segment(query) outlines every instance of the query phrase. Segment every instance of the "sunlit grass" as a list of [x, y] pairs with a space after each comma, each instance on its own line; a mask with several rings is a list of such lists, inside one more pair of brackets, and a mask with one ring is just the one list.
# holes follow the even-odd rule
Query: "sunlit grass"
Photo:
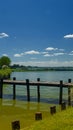
[[68, 109], [64, 111], [61, 111], [52, 116], [47, 115], [47, 118], [42, 120], [42, 121], [37, 122], [33, 125], [32, 125], [30, 129], [26, 129], [29, 130], [73, 130], [73, 109], [71, 106], [70, 108], [66, 108]]
[[49, 109], [50, 105], [45, 103], [43, 104], [44, 103], [27, 102], [21, 101], [5, 100], [6, 99], [0, 101], [0, 129], [4, 130], [5, 129], [9, 130], [13, 129], [11, 127], [11, 122], [18, 120], [20, 121], [21, 128], [27, 128], [31, 126], [35, 123], [36, 123], [35, 118], [35, 113], [38, 111], [42, 112], [43, 116], [43, 119], [46, 119], [47, 115], [50, 115]]
[[[73, 107], [67, 107], [67, 109], [62, 111], [61, 110], [60, 106], [58, 105], [56, 106], [57, 110], [56, 114], [52, 115], [50, 113], [50, 106], [53, 106], [54, 104], [41, 103], [33, 102], [18, 101], [10, 100], [2, 99], [4, 100], [0, 100], [0, 129], [3, 130], [7, 129], [8, 130], [12, 130], [12, 122], [17, 120], [21, 122], [20, 123], [21, 130], [70, 130], [68, 129], [73, 130]], [[36, 121], [35, 118], [35, 113], [37, 112], [41, 112], [42, 114], [42, 120]]]

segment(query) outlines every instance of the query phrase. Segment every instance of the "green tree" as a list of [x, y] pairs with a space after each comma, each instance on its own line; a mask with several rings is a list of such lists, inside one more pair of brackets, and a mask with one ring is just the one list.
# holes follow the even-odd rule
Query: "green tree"
[[0, 59], [0, 66], [2, 67], [4, 65], [9, 66], [11, 62], [10, 58], [6, 56], [2, 56]]

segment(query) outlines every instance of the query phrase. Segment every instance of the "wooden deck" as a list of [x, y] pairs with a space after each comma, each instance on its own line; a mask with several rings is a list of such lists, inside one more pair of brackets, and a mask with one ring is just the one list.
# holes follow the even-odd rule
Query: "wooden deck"
[[32, 86], [37, 87], [37, 101], [40, 102], [40, 87], [44, 86], [47, 87], [58, 87], [59, 89], [59, 104], [61, 104], [63, 100], [63, 88], [67, 88], [68, 90], [68, 103], [70, 106], [71, 102], [71, 88], [73, 87], [73, 83], [71, 83], [71, 79], [69, 79], [67, 83], [65, 83], [61, 80], [60, 82], [48, 82], [40, 81], [40, 78], [36, 79], [38, 80], [34, 82], [35, 81], [30, 82], [32, 81], [29, 81], [29, 79], [26, 79], [26, 81], [19, 80], [21, 81], [16, 80], [15, 76], [13, 79], [14, 80], [5, 80], [1, 79], [0, 82], [0, 98], [4, 97], [3, 96], [3, 84], [8, 84], [13, 85], [13, 97], [14, 101], [16, 98], [16, 85], [19, 85], [17, 87], [20, 87], [20, 85], [26, 86], [27, 90], [27, 101], [30, 101], [30, 87]]
[[[55, 87], [60, 87], [60, 82], [47, 82], [43, 81], [45, 82], [41, 81], [43, 82], [39, 81], [35, 81], [37, 82], [31, 81], [33, 82], [29, 82], [30, 87], [31, 86], [35, 86], [40, 85], [42, 88], [42, 86]], [[17, 80], [3, 80], [3, 84], [9, 84], [22, 85], [27, 85], [27, 82], [25, 81], [19, 80], [21, 81]], [[73, 87], [73, 83], [64, 83], [63, 82], [62, 87], [68, 88], [69, 87]]]

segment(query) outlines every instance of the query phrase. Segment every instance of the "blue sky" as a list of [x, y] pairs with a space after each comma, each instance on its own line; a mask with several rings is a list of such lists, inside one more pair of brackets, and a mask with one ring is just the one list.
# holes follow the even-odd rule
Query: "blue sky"
[[0, 0], [0, 57], [5, 56], [11, 57], [10, 58], [13, 64], [27, 65], [40, 66], [73, 66], [73, 0]]

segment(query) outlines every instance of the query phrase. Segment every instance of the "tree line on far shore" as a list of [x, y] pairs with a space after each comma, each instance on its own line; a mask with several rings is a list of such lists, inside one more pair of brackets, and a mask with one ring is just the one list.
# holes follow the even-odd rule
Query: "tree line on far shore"
[[45, 67], [31, 66], [27, 66], [16, 64], [11, 65], [11, 59], [7, 56], [3, 56], [1, 57], [0, 58], [0, 70], [3, 69], [8, 69], [8, 68], [12, 70], [13, 71], [73, 71], [73, 67]]

